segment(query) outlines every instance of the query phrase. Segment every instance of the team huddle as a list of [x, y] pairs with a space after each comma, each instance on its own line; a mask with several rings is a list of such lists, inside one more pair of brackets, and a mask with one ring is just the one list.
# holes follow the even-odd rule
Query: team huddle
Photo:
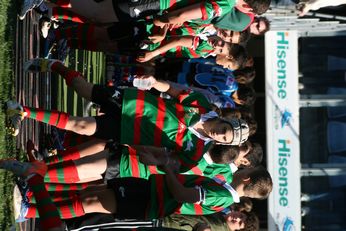
[[[112, 214], [116, 219], [159, 220], [159, 227], [146, 228], [138, 226], [138, 230], [259, 230], [259, 220], [253, 212], [250, 198], [263, 199], [267, 198], [273, 187], [271, 176], [261, 164], [263, 153], [260, 144], [247, 140], [256, 133], [257, 124], [248, 107], [255, 102], [255, 93], [250, 84], [255, 76], [252, 58], [247, 54], [246, 45], [251, 36], [259, 35], [269, 30], [269, 21], [259, 16], [268, 10], [271, 0], [140, 0], [136, 1], [120, 0], [44, 0], [45, 4], [49, 6], [45, 20], [41, 24], [42, 37], [47, 36], [47, 30], [53, 30], [54, 23], [60, 20], [72, 21], [72, 26], [60, 26], [53, 31], [56, 39], [65, 39], [70, 48], [107, 52], [134, 57], [132, 73], [124, 73], [133, 76], [109, 85], [98, 85], [87, 81], [80, 72], [70, 69], [59, 60], [38, 58], [26, 61], [23, 69], [28, 72], [53, 72], [62, 77], [67, 85], [83, 98], [98, 105], [101, 113], [95, 116], [79, 117], [60, 111], [29, 107], [13, 101], [6, 102], [7, 126], [12, 136], [20, 134], [21, 120], [32, 119], [67, 131], [64, 142], [64, 149], [40, 161], [32, 159], [33, 147], [29, 145], [27, 151], [30, 162], [20, 162], [16, 160], [0, 160], [0, 168], [15, 172], [28, 187], [17, 187], [15, 191], [15, 216], [18, 223], [38, 216], [43, 230], [63, 230], [62, 219], [70, 219], [93, 213]], [[183, 60], [181, 65], [190, 67], [168, 79], [165, 68], [160, 68], [160, 61], [153, 67], [154, 60]], [[24, 18], [27, 12], [41, 5], [43, 0], [25, 0], [19, 17]], [[72, 137], [79, 142], [71, 142]]]

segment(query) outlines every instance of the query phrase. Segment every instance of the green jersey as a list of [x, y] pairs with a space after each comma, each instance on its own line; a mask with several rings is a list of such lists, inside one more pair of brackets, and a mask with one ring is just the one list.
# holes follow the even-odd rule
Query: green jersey
[[180, 174], [176, 176], [181, 184], [182, 183], [185, 187], [194, 187], [199, 189], [201, 197], [199, 203], [178, 203], [173, 197], [169, 191], [165, 178], [165, 175], [152, 175], [149, 179], [151, 183], [151, 195], [150, 204], [148, 210], [148, 218], [157, 218], [164, 217], [173, 213], [187, 215], [204, 215], [216, 213], [221, 211], [228, 207], [235, 202], [239, 202], [239, 198], [235, 190], [228, 184], [215, 179], [213, 179], [201, 176], [191, 175], [184, 175]]
[[230, 12], [217, 18], [213, 19], [211, 23], [215, 25], [215, 26], [219, 28], [224, 29], [235, 31], [243, 31], [247, 29], [250, 26], [254, 19], [254, 14], [250, 13], [244, 13], [235, 8], [233, 8]]
[[[136, 150], [130, 147], [131, 148], [123, 148], [120, 160], [120, 177], [134, 177], [148, 179], [151, 174], [164, 174], [159, 170], [158, 170], [156, 166], [149, 166], [141, 163], [137, 154]], [[230, 164], [220, 164], [208, 163], [205, 158], [200, 159], [196, 164], [198, 164], [187, 171], [182, 170], [182, 174], [196, 175], [205, 176], [211, 178], [217, 178], [222, 181], [229, 183], [231, 183], [233, 179], [233, 174], [230, 168]]]
[[201, 94], [197, 92], [187, 91], [181, 94], [178, 99], [170, 100], [165, 100], [148, 92], [135, 89], [125, 89], [122, 109], [121, 134], [121, 143], [126, 144], [149, 145], [168, 148], [177, 152], [183, 169], [187, 170], [196, 165], [203, 155], [208, 149], [211, 143], [199, 137], [193, 133], [189, 127], [193, 125], [200, 120], [201, 115], [211, 110], [210, 106], [206, 98]]
[[[200, 19], [196, 19], [197, 21], [204, 20], [208, 20], [212, 19], [216, 17], [219, 17], [229, 12], [234, 8], [235, 4], [235, 0], [206, 0], [202, 1], [198, 0], [160, 0], [160, 10], [162, 11], [166, 11], [164, 10], [170, 11], [185, 7], [191, 5], [195, 4], [200, 3], [200, 8], [202, 13], [202, 17]], [[193, 21], [195, 20], [190, 20]]]

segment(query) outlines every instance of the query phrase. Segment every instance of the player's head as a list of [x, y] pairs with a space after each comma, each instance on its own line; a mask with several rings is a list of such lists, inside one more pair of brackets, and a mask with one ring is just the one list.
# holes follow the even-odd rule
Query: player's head
[[250, 28], [250, 33], [254, 35], [262, 35], [266, 32], [270, 30], [270, 24], [269, 20], [265, 17], [255, 17], [254, 21], [251, 24], [249, 28]]
[[232, 94], [232, 98], [235, 103], [239, 105], [249, 106], [253, 105], [256, 99], [256, 93], [253, 88], [248, 86], [248, 85], [239, 84], [238, 86], [238, 90], [236, 91]]
[[237, 2], [236, 6], [239, 11], [246, 13], [253, 13], [259, 15], [263, 14], [264, 13], [268, 10], [271, 3], [271, 0], [237, 0]]
[[217, 36], [219, 37], [226, 42], [232, 43], [235, 44], [244, 44], [251, 38], [250, 29], [248, 29], [244, 31], [241, 32], [224, 29], [218, 28], [216, 28], [217, 32]]
[[208, 151], [210, 156], [214, 163], [219, 164], [228, 164], [232, 163], [236, 160], [238, 156], [240, 151], [240, 147], [239, 146], [215, 144]]
[[236, 171], [234, 175], [232, 184], [239, 194], [240, 191], [243, 196], [251, 198], [263, 199], [267, 198], [272, 190], [273, 186], [272, 178], [267, 170], [262, 166], [258, 166], [254, 168], [246, 168]]
[[248, 141], [241, 145], [239, 150], [239, 154], [235, 160], [234, 161], [235, 165], [240, 168], [252, 168], [257, 166], [262, 162], [263, 156], [263, 151], [261, 146], [257, 143], [252, 143]]
[[216, 59], [216, 63], [219, 65], [220, 65], [225, 68], [227, 68], [231, 70], [236, 70], [243, 67], [244, 63], [245, 63], [247, 58], [247, 54], [246, 49], [242, 46], [238, 44], [231, 44], [228, 55], [217, 55]]

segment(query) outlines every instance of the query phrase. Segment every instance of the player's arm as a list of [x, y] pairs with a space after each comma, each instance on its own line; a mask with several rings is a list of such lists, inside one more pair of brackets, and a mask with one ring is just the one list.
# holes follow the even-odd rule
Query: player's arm
[[202, 17], [201, 4], [194, 4], [165, 14], [155, 19], [154, 19], [153, 23], [157, 26], [162, 27], [166, 25], [170, 25], [171, 27], [175, 25], [181, 25], [185, 22], [190, 20], [203, 18]]
[[160, 42], [166, 37], [168, 29], [169, 29], [168, 25], [165, 26], [161, 28], [159, 28], [158, 32], [148, 37], [151, 42], [154, 43], [158, 43]]
[[182, 46], [185, 47], [191, 47], [193, 44], [194, 37], [192, 36], [184, 36], [180, 37], [175, 37], [171, 38], [168, 42], [160, 46], [154, 50], [152, 51], [143, 52], [137, 57], [137, 61], [140, 62], [146, 62], [157, 56], [166, 52], [170, 50], [171, 49]]
[[195, 203], [200, 202], [203, 198], [205, 196], [201, 195], [204, 193], [203, 189], [198, 187], [199, 188], [186, 187], [178, 181], [178, 180], [176, 176], [168, 165], [164, 166], [165, 173], [166, 171], [165, 178], [169, 190], [172, 195], [173, 195], [174, 199], [180, 203]]

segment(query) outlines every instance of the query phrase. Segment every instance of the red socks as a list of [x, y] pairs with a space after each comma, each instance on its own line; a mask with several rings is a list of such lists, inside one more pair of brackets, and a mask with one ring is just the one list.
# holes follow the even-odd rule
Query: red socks
[[65, 80], [66, 84], [71, 87], [72, 81], [75, 78], [82, 77], [82, 75], [81, 73], [74, 70], [71, 70], [66, 67], [59, 62], [56, 62], [52, 64], [51, 69], [52, 71], [57, 73], [61, 75]]
[[65, 20], [72, 21], [78, 23], [84, 23], [87, 21], [84, 17], [73, 12], [69, 10], [59, 7], [53, 7], [52, 10], [52, 16], [57, 19], [60, 20]]
[[24, 106], [24, 110], [27, 114], [27, 118], [35, 119], [35, 120], [43, 122], [50, 125], [55, 126], [58, 128], [65, 129], [67, 123], [69, 118], [69, 114], [66, 113], [53, 110], [53, 111], [44, 110], [39, 108], [32, 108]]
[[[60, 227], [62, 227], [62, 223], [60, 219], [58, 211], [55, 205], [52, 201], [49, 194], [46, 190], [43, 181], [43, 177], [38, 175], [35, 175], [28, 180], [28, 184], [33, 194], [37, 201], [37, 208], [38, 212], [40, 215], [40, 223], [42, 227], [42, 230], [47, 230], [51, 228]], [[36, 213], [36, 208], [35, 211]]]
[[[85, 215], [85, 214], [82, 203], [78, 195], [75, 194], [75, 195], [72, 199], [64, 201], [62, 201], [54, 203], [59, 213], [59, 214], [62, 219], [68, 219], [78, 217]], [[39, 206], [34, 204], [30, 204], [26, 218], [30, 218], [41, 217], [41, 214], [39, 209], [38, 211]], [[53, 226], [53, 227], [57, 227], [55, 226]], [[46, 230], [48, 229], [43, 229]]]
[[78, 175], [78, 172], [74, 162], [72, 160], [68, 160], [70, 161], [67, 161], [50, 165], [48, 165], [48, 170], [44, 180], [45, 182], [58, 183], [75, 183], [79, 181], [80, 179]]
[[71, 160], [75, 160], [80, 158], [80, 154], [78, 148], [74, 147], [72, 147], [62, 151], [59, 151], [57, 155], [54, 155], [44, 159], [45, 163], [48, 164], [52, 164], [61, 162]]

